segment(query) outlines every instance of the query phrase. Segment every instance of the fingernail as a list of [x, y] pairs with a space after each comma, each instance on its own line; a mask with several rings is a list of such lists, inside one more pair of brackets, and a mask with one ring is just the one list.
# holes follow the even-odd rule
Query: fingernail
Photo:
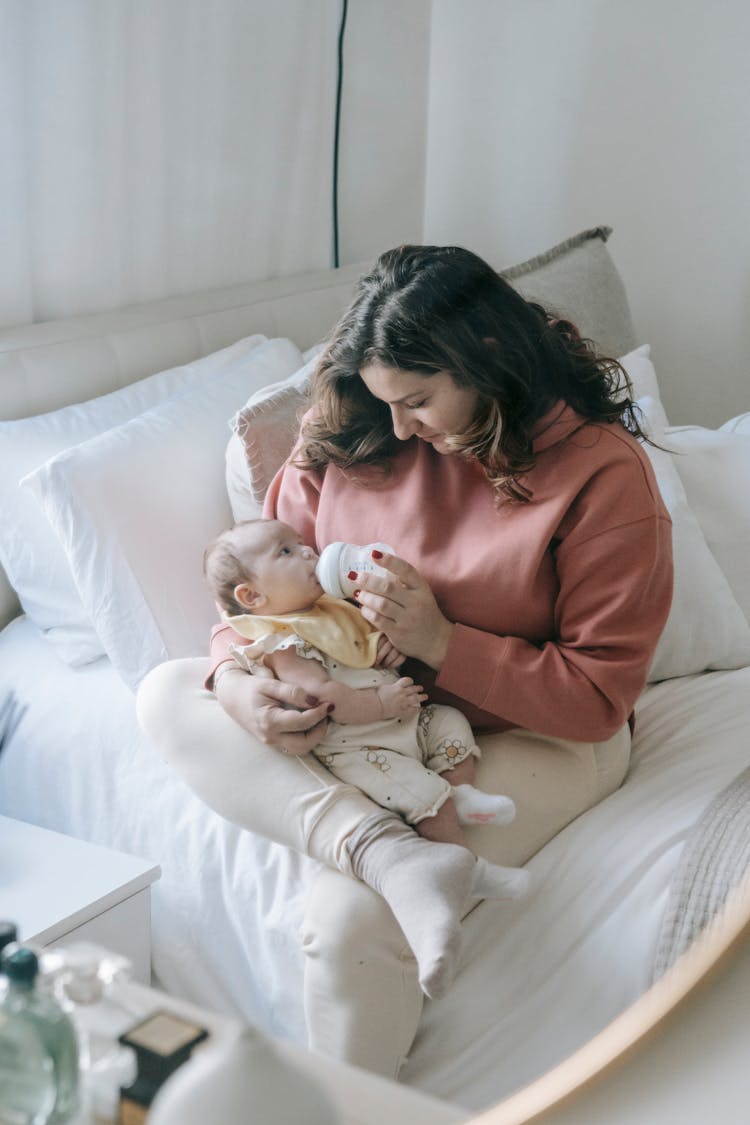
[[383, 553], [376, 549], [372, 549], [371, 555], [373, 559], [379, 559], [383, 558]]
[[358, 572], [354, 571], [349, 571], [347, 577], [352, 581], [356, 580], [358, 576]]
[[327, 707], [327, 713], [329, 714], [333, 712], [335, 708], [335, 704], [333, 703], [329, 703]]
[[353, 598], [356, 600], [360, 597], [361, 593], [361, 591], [359, 590], [355, 590], [353, 594]]
[[311, 707], [316, 707], [320, 704], [320, 700], [316, 697], [311, 695], [306, 695], [305, 698], [306, 703]]

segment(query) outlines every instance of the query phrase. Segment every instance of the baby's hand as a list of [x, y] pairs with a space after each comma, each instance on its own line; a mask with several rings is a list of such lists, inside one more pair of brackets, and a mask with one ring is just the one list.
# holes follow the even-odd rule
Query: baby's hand
[[421, 685], [416, 685], [410, 677], [402, 677], [396, 683], [383, 685], [376, 690], [383, 710], [384, 719], [411, 717], [419, 711], [421, 705], [427, 698]]
[[400, 667], [404, 662], [406, 658], [388, 639], [383, 633], [378, 642], [378, 646], [376, 655], [375, 666], [391, 670]]

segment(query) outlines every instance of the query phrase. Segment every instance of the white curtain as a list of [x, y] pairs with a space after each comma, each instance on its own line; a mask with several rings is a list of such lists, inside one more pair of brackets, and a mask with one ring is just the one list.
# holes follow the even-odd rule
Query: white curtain
[[126, 303], [330, 265], [331, 238], [331, 176], [339, 0], [0, 0], [0, 325], [12, 325], [119, 306]]

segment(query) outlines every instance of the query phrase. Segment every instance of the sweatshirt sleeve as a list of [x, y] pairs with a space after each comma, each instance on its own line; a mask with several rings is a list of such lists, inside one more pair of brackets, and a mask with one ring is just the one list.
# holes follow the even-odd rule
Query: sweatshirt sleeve
[[614, 527], [588, 538], [573, 536], [557, 545], [555, 555], [560, 591], [555, 604], [556, 639], [537, 644], [515, 636], [497, 636], [458, 623], [454, 628], [446, 657], [436, 682], [437, 686], [512, 724], [547, 735], [585, 741], [605, 741], [627, 721], [644, 686], [656, 645], [667, 618], [672, 596], [671, 524], [665, 510], [625, 525]]

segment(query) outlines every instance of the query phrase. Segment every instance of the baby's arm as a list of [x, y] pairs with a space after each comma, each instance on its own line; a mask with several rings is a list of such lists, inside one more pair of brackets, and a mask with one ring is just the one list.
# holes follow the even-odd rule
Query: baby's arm
[[331, 715], [336, 722], [345, 724], [374, 722], [384, 719], [408, 717], [417, 712], [426, 697], [421, 686], [415, 684], [410, 677], [401, 678], [397, 682], [384, 684], [376, 688], [353, 688], [331, 679], [319, 660], [303, 658], [290, 648], [275, 651], [266, 657], [266, 662], [278, 679], [299, 685], [323, 702], [335, 705]]
[[390, 670], [394, 670], [402, 665], [405, 661], [406, 657], [398, 651], [383, 633], [378, 642], [375, 666]]

